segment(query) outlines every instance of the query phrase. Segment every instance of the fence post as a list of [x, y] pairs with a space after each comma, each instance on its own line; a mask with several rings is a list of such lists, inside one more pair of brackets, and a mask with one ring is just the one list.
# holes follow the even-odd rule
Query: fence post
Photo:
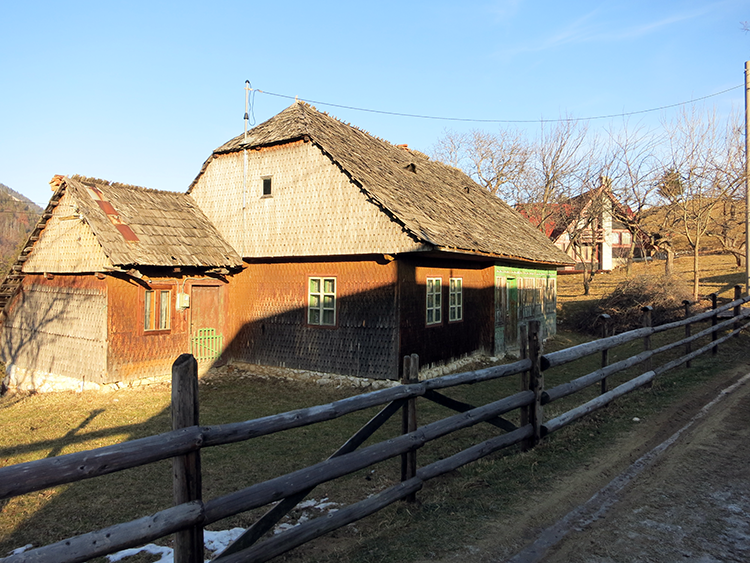
[[544, 381], [541, 369], [540, 321], [536, 320], [530, 320], [528, 324], [529, 356], [531, 363], [531, 368], [529, 372], [529, 389], [534, 392], [534, 402], [530, 405], [529, 422], [533, 428], [533, 435], [525, 445], [525, 449], [529, 449], [535, 446], [540, 442], [541, 436], [541, 427], [543, 419], [543, 408], [541, 402], [541, 398], [544, 387]]
[[[528, 358], [528, 327], [524, 324], [519, 326], [520, 332], [520, 359], [523, 360]], [[525, 406], [520, 408], [520, 427], [526, 426], [529, 422], [530, 416], [530, 406]], [[520, 390], [523, 391], [529, 389], [529, 380], [530, 376], [529, 371], [522, 371], [520, 375]], [[524, 451], [526, 445], [524, 443]]]
[[[718, 294], [713, 292], [710, 296], [712, 305], [711, 308], [715, 311], [717, 307]], [[718, 322], [718, 318], [715, 312], [712, 317], [712, 327], [716, 326]], [[712, 355], [718, 355], [718, 345], [715, 344], [712, 348]], [[712, 342], [714, 342], [718, 339], [718, 335], [715, 329], [712, 333]]]
[[[682, 304], [683, 304], [685, 311], [685, 317], [686, 319], [690, 317], [690, 310], [691, 302], [688, 300], [683, 300]], [[691, 336], [691, 324], [685, 324], [685, 337], [688, 338]], [[692, 346], [690, 342], [685, 344], [685, 354], [688, 355], [692, 352]], [[689, 359], [685, 364], [686, 369], [691, 367], [691, 362]]]
[[[652, 316], [653, 306], [646, 306], [641, 308], [642, 314], [642, 327], [652, 327]], [[644, 337], [644, 350], [651, 350], [651, 338], [650, 334]], [[652, 357], [645, 361], [645, 366], [648, 371], [652, 370]]]
[[[198, 425], [199, 421], [197, 362], [191, 354], [181, 354], [172, 365], [172, 385], [171, 402], [172, 428], [176, 430]], [[200, 451], [199, 450], [180, 456], [174, 457], [172, 461], [173, 469], [173, 492], [175, 505], [202, 499]], [[200, 524], [189, 529], [176, 533], [174, 539], [174, 563], [202, 563], [204, 559], [203, 528]]]
[[[405, 434], [416, 431], [417, 427], [416, 404], [416, 398], [411, 398], [405, 402], [402, 412], [402, 433]], [[418, 383], [419, 357], [416, 353], [410, 356], [404, 356], [403, 363], [403, 367], [402, 384]], [[404, 482], [416, 476], [417, 467], [416, 456], [416, 450], [412, 450], [401, 455], [401, 481]], [[404, 498], [407, 502], [412, 503], [416, 501], [416, 495], [413, 493]]]
[[[734, 301], [741, 299], [742, 295], [742, 286], [738, 285], [734, 285]], [[741, 305], [736, 305], [733, 310], [733, 315], [736, 319], [741, 313]], [[741, 326], [740, 321], [735, 321], [734, 326], [734, 330], [739, 330]], [[738, 331], [736, 335], [735, 333], [735, 338], [739, 338], [740, 334]]]
[[[609, 335], [609, 329], [608, 324], [611, 317], [607, 314], [600, 314], [599, 318], [602, 322], [602, 338], [607, 338]], [[601, 367], [603, 368], [608, 365], [608, 349], [604, 349], [601, 353]], [[606, 393], [608, 389], [607, 379], [606, 377], [601, 380], [600, 390], [602, 394]]]

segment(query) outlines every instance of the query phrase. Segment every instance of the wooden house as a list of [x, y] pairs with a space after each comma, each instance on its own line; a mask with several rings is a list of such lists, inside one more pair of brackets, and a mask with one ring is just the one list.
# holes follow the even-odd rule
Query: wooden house
[[274, 117], [214, 150], [185, 195], [56, 176], [53, 199], [0, 292], [6, 299], [0, 353], [8, 368], [7, 384], [28, 389], [79, 388], [166, 375], [173, 360], [182, 352], [193, 352], [205, 367], [217, 358], [379, 379], [398, 379], [403, 355], [419, 353], [422, 366], [443, 363], [477, 352], [498, 355], [517, 352], [520, 327], [530, 319], [542, 320], [546, 337], [555, 333], [556, 269], [571, 260], [515, 211], [456, 169], [434, 161], [419, 152], [386, 142], [298, 102]]
[[187, 192], [248, 265], [229, 285], [231, 307], [225, 325], [229, 341], [226, 356], [231, 359], [374, 378], [397, 378], [403, 355], [417, 353], [423, 365], [445, 362], [477, 351], [499, 355], [517, 350], [519, 326], [532, 317], [542, 319], [549, 336], [555, 332], [556, 268], [571, 260], [515, 211], [458, 170], [435, 161], [403, 145], [393, 145], [298, 102], [272, 118], [214, 150]]
[[169, 374], [173, 360], [180, 354], [191, 350], [200, 356], [218, 358], [221, 335], [217, 320], [227, 305], [227, 275], [241, 267], [240, 259], [187, 195], [57, 176], [50, 182], [55, 193], [3, 286], [5, 290], [0, 355], [6, 366], [6, 386], [37, 391], [94, 388], [104, 384], [142, 380]]

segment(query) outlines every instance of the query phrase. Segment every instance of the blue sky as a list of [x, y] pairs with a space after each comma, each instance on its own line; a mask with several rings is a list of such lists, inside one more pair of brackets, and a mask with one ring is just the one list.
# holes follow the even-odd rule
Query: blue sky
[[[139, 1], [53, 2], [0, 0], [0, 181], [42, 204], [52, 195], [47, 183], [54, 174], [80, 174], [171, 191], [185, 191], [212, 150], [243, 130], [244, 80], [257, 89], [252, 110], [258, 124], [294, 101], [270, 93], [316, 101], [316, 107], [389, 141], [428, 152], [445, 130], [498, 129], [500, 124], [399, 117], [334, 107], [325, 103], [398, 113], [482, 120], [540, 120], [568, 115], [579, 118], [645, 110], [705, 96], [744, 84], [744, 62], [750, 59], [750, 35], [741, 28], [750, 18], [748, 0], [698, 1], [556, 2], [535, 0], [391, 2], [179, 2]], [[742, 87], [702, 102], [722, 114], [745, 108]], [[631, 117], [631, 122], [655, 126], [674, 109]], [[591, 128], [617, 127], [621, 119], [591, 121]], [[517, 125], [534, 134], [539, 124]]]

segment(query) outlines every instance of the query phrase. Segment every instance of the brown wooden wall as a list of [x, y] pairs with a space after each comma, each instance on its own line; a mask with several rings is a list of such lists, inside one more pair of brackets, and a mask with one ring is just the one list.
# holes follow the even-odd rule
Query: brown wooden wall
[[[399, 258], [399, 273], [401, 356], [416, 353], [420, 355], [420, 366], [448, 361], [476, 351], [490, 354], [493, 349], [494, 325], [494, 268], [492, 263], [458, 260], [452, 261], [415, 257], [411, 258]], [[435, 325], [426, 325], [426, 281], [428, 277], [442, 277], [442, 323]], [[448, 321], [449, 281], [451, 277], [463, 279], [463, 320], [455, 322]]]
[[[228, 341], [227, 358], [254, 363], [373, 378], [396, 378], [398, 371], [398, 331], [396, 286], [397, 266], [383, 258], [366, 257], [326, 261], [311, 259], [300, 259], [290, 262], [273, 261], [253, 262], [231, 281], [227, 329]], [[336, 277], [337, 322], [335, 327], [314, 326], [307, 323], [308, 278], [312, 277]]]
[[[108, 373], [111, 381], [125, 381], [171, 374], [171, 365], [179, 355], [190, 351], [190, 321], [196, 313], [193, 307], [177, 311], [176, 305], [177, 293], [184, 291], [190, 294], [192, 285], [217, 286], [220, 296], [219, 319], [226, 319], [225, 304], [226, 284], [213, 278], [191, 277], [164, 277], [150, 276], [150, 283], [145, 284], [137, 282], [131, 278], [108, 276], [108, 332], [109, 336]], [[169, 330], [144, 330], [144, 301], [146, 288], [157, 290], [164, 289], [172, 290], [170, 307], [171, 321]], [[216, 327], [218, 333], [224, 330], [224, 325]]]

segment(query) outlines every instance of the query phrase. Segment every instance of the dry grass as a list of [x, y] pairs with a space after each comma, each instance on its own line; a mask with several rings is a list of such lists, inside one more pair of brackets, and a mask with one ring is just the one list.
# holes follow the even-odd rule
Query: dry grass
[[[719, 359], [705, 358], [691, 369], [658, 381], [651, 391], [622, 398], [603, 415], [596, 415], [552, 436], [542, 448], [519, 456], [510, 450], [431, 482], [419, 493], [420, 505], [414, 508], [400, 503], [314, 544], [311, 551], [289, 555], [287, 561], [406, 561], [439, 555], [479, 533], [486, 522], [522, 509], [529, 492], [551, 487], [560, 477], [593, 455], [623, 429], [633, 415], [659, 411], [690, 388], [742, 358], [748, 341], [744, 338], [731, 343]], [[70, 393], [7, 396], [0, 399], [0, 464], [8, 465], [116, 443], [169, 430], [169, 389], [166, 385], [104, 394]], [[164, 462], [3, 501], [0, 523], [0, 555], [28, 543], [41, 545], [162, 510], [171, 504], [170, 463]], [[249, 442], [202, 451], [205, 498], [214, 498], [247, 485], [323, 460], [374, 414], [370, 410], [323, 424]], [[201, 386], [201, 424], [213, 424], [243, 420], [334, 400], [354, 394], [355, 390], [226, 374], [206, 379]], [[399, 461], [392, 460], [333, 483], [321, 485], [311, 496], [348, 504], [397, 482]], [[729, 258], [704, 257], [703, 293], [717, 291], [726, 299], [743, 276]], [[601, 297], [616, 286], [624, 272], [596, 276], [590, 297], [583, 297], [579, 276], [560, 277], [559, 294], [562, 307]], [[497, 430], [485, 425], [463, 431], [454, 439], [433, 444], [419, 450], [419, 465], [450, 455], [466, 445], [493, 436]], [[516, 391], [519, 382], [515, 378], [453, 390], [447, 394], [473, 404], [483, 404]], [[598, 356], [545, 373], [548, 387], [597, 368]], [[427, 401], [419, 401], [420, 425], [452, 413]], [[595, 388], [586, 394], [551, 405], [547, 412], [550, 417], [594, 395]], [[562, 331], [549, 348], [562, 348], [582, 342], [585, 337]], [[256, 514], [244, 514], [219, 523], [215, 529], [249, 525]], [[373, 437], [378, 441], [399, 432], [400, 420], [393, 420]], [[611, 353], [611, 362], [639, 351], [640, 342]], [[633, 274], [641, 276], [664, 267], [660, 263], [636, 265]], [[690, 259], [678, 259], [676, 266], [681, 275], [690, 275]], [[138, 562], [155, 561], [154, 556], [139, 556]], [[610, 386], [625, 378], [612, 378]]]
[[[729, 300], [733, 298], [733, 285], [744, 283], [744, 269], [736, 268], [734, 257], [723, 255], [701, 256], [699, 265], [700, 293], [703, 297], [715, 292], [719, 293], [720, 299]], [[589, 297], [584, 295], [581, 274], [563, 275], [558, 276], [558, 300], [561, 304], [602, 298], [612, 292], [620, 282], [626, 279], [624, 267], [608, 273], [597, 274], [592, 283]], [[664, 262], [659, 260], [634, 263], [631, 274], [632, 277], [661, 275], [664, 271]], [[689, 285], [692, 283], [692, 256], [683, 255], [675, 259], [673, 274]]]

